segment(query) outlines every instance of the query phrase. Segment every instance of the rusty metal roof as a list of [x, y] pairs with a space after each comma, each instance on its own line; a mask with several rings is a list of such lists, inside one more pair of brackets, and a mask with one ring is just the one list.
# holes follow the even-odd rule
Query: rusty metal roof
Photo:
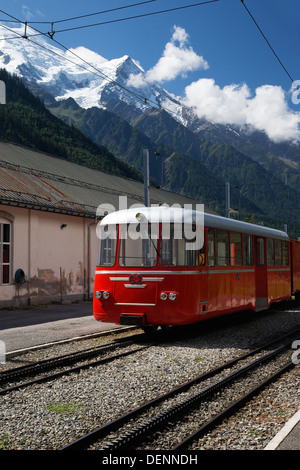
[[[119, 210], [119, 196], [127, 196], [128, 207], [135, 203], [144, 203], [144, 188], [142, 183], [71, 162], [67, 160], [36, 151], [11, 143], [0, 141], [0, 204], [17, 206], [81, 216], [86, 217], [95, 217], [97, 208], [100, 204], [109, 203]], [[151, 187], [150, 196], [152, 204], [164, 203], [173, 204], [197, 204], [195, 200], [175, 193]]]

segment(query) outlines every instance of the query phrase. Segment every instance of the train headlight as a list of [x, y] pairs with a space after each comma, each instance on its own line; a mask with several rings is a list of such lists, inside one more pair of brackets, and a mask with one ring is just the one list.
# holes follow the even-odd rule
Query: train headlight
[[96, 291], [95, 293], [95, 297], [98, 299], [100, 299], [102, 295], [102, 292], [100, 291]]
[[163, 300], [167, 300], [168, 296], [167, 293], [163, 292], [160, 294], [160, 299]]
[[105, 291], [103, 293], [103, 297], [104, 299], [108, 299], [109, 297], [109, 292]]
[[176, 293], [174, 292], [170, 292], [169, 295], [169, 299], [173, 301], [176, 299]]

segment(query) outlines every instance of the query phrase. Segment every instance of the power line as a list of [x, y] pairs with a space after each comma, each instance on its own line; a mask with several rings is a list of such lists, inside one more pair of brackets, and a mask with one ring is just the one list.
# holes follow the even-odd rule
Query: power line
[[[87, 28], [120, 22], [141, 18], [171, 12], [204, 5], [218, 2], [221, 0], [208, 0], [196, 3], [163, 10], [156, 11], [147, 13], [123, 18], [115, 19], [97, 23], [68, 28], [56, 31], [51, 30], [51, 35], [48, 31], [48, 33], [39, 32], [27, 37], [32, 37], [40, 35], [49, 35], [53, 39], [53, 34], [59, 33], [77, 30]], [[76, 17], [71, 18], [54, 22], [47, 22], [47, 24], [51, 24], [52, 26], [56, 23], [76, 19]], [[18, 19], [17, 22], [27, 25], [35, 23], [33, 22], [24, 22]], [[88, 15], [84, 15], [81, 17], [87, 16], [94, 15], [92, 14]], [[9, 15], [15, 20], [17, 20], [13, 16]], [[3, 13], [7, 15], [3, 10], [0, 10]], [[141, 3], [147, 3], [146, 1]], [[100, 14], [100, 12], [94, 14]], [[150, 0], [155, 1], [157, 0]]]
[[[0, 9], [0, 12], [8, 16], [19, 23], [24, 24], [25, 28], [24, 35], [16, 32], [5, 26], [0, 24], [4, 28], [10, 31], [19, 37], [29, 40], [34, 44], [84, 69], [89, 71], [91, 73], [96, 73], [78, 64], [48, 48], [43, 45], [32, 40], [31, 37], [42, 35], [50, 38], [61, 47], [96, 71], [98, 76], [100, 75], [129, 93], [134, 96], [148, 106], [154, 109], [163, 109], [177, 117], [177, 113], [161, 106], [149, 99], [123, 86], [99, 70], [93, 65], [59, 42], [54, 39], [53, 22], [51, 24], [51, 33], [44, 33], [31, 26], [32, 29], [38, 33], [27, 35], [27, 26], [29, 26], [27, 22], [23, 22], [15, 17]], [[221, 0], [207, 0], [193, 4], [181, 6], [173, 8], [130, 17], [113, 20], [107, 22], [99, 23], [97, 25], [134, 19], [168, 12], [175, 11], [202, 5], [219, 2]], [[85, 28], [87, 27], [96, 26], [96, 24], [84, 26]], [[67, 30], [77, 29], [79, 28], [71, 28]], [[142, 2], [137, 5], [149, 2]], [[87, 14], [82, 16], [88, 16]], [[57, 32], [63, 32], [63, 30]], [[5, 39], [7, 38], [0, 38], [1, 39]], [[157, 0], [150, 0], [153, 1]]]
[[[64, 22], [71, 21], [79, 19], [98, 15], [112, 12], [125, 9], [150, 3], [157, 1], [158, 0], [148, 0], [146, 1], [145, 1], [120, 7], [115, 8], [96, 12], [88, 14], [78, 16], [59, 20], [53, 21], [30, 21], [30, 24], [51, 24]], [[24, 22], [20, 20], [16, 20], [15, 22], [20, 23], [24, 23]], [[5, 20], [4, 18], [3, 22], [8, 22], [11, 20]]]
[[[0, 24], [0, 26], [8, 30], [13, 33], [18, 35], [18, 39], [26, 39], [32, 43], [57, 56], [64, 60], [69, 62], [90, 73], [94, 74], [99, 77], [106, 79], [113, 84], [121, 88], [136, 98], [144, 104], [150, 108], [157, 110], [158, 109], [163, 109], [175, 115], [178, 115], [172, 111], [162, 107], [163, 106], [158, 107], [157, 103], [152, 102], [152, 100], [149, 99], [127, 88], [111, 78], [92, 64], [88, 62], [73, 51], [69, 49], [65, 46], [56, 40], [52, 38], [53, 41], [63, 48], [68, 52], [73, 55], [93, 69], [91, 70], [80, 64], [72, 60], [67, 57], [60, 54], [42, 44], [32, 40], [31, 36], [27, 36], [26, 33], [23, 35], [19, 33], [12, 30], [6, 26]], [[42, 35], [47, 36], [46, 33]]]
[[[18, 22], [25, 25], [25, 31], [23, 35], [5, 26], [0, 24], [0, 26], [15, 34], [17, 34], [18, 38], [23, 38], [61, 58], [66, 60], [75, 65], [89, 72], [105, 78], [112, 83], [126, 91], [149, 107], [156, 110], [160, 109], [176, 116], [180, 116], [175, 112], [166, 108], [161, 106], [149, 99], [125, 87], [101, 71], [74, 52], [53, 38], [55, 32], [49, 33], [43, 33], [34, 27], [30, 26], [38, 34], [27, 35], [27, 29], [28, 23], [20, 20], [0, 9], [1, 12]], [[40, 35], [49, 37], [57, 44], [93, 69], [92, 71], [83, 66], [59, 54], [43, 45], [32, 40], [31, 38]], [[219, 0], [210, 0], [190, 5], [184, 6], [152, 13], [145, 15], [147, 16], [160, 13], [182, 9], [218, 2]], [[138, 15], [137, 17], [146, 16], [144, 15]], [[123, 20], [115, 20], [119, 22]], [[134, 17], [129, 18], [133, 19]]]
[[294, 82], [293, 78], [291, 76], [282, 62], [278, 56], [268, 40], [262, 30], [259, 26], [255, 19], [247, 7], [244, 2], [244, 0], [241, 0], [242, 3], [244, 7], [253, 21], [255, 25], [266, 42], [268, 46], [287, 75], [292, 82]]
[[32, 40], [30, 36], [26, 37], [19, 33], [18, 33], [3, 25], [0, 25], [2, 27], [18, 35], [19, 38], [25, 39], [36, 45], [53, 54], [77, 66], [82, 69], [101, 77], [106, 79], [112, 83], [122, 88], [146, 104], [147, 99], [140, 95], [126, 88], [95, 67], [95, 66], [86, 61], [75, 53], [55, 40], [52, 40], [62, 47], [68, 52], [72, 54], [79, 59], [95, 70], [91, 70], [80, 64], [72, 60], [67, 57], [62, 55], [47, 47], [42, 44]]
[[219, 1], [221, 0], [208, 0], [206, 1], [188, 5], [181, 6], [174, 8], [157, 11], [138, 15], [136, 15], [129, 17], [117, 19], [86, 25], [70, 28], [65, 29], [56, 31], [56, 33], [66, 32], [71, 31], [92, 27], [120, 22], [151, 16], [170, 12], [175, 11], [181, 10], [193, 7], [200, 6], [207, 4], [214, 3]]
[[98, 12], [83, 15], [70, 18], [63, 19], [52, 22], [55, 23], [59, 23], [64, 22], [71, 21], [92, 16], [103, 14], [116, 11], [125, 9], [150, 3], [157, 1], [158, 0], [148, 0], [141, 2], [137, 3], [119, 7]]

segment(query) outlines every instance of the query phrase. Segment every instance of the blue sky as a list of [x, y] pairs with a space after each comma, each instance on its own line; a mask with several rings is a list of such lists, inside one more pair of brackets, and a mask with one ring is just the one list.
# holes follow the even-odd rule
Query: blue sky
[[[288, 76], [272, 53], [240, 0], [220, 0], [214, 3], [151, 16], [55, 34], [55, 38], [67, 47], [85, 46], [109, 60], [127, 54], [139, 61], [146, 72], [151, 71], [165, 88], [180, 96], [187, 96], [187, 88], [201, 79], [211, 80], [201, 83], [202, 88], [189, 88], [191, 102], [198, 96], [205, 96], [211, 92], [214, 98], [218, 94], [223, 101], [225, 111], [228, 96], [246, 102], [255, 96], [256, 89], [269, 85], [276, 88], [269, 89], [269, 96], [279, 88], [285, 93], [285, 106], [300, 114], [300, 104], [294, 103], [289, 93], [292, 83]], [[294, 80], [300, 80], [300, 0], [243, 0], [285, 67]], [[1, 9], [22, 20], [33, 21], [48, 21], [48, 25], [38, 24], [34, 26], [46, 32], [50, 29], [50, 22], [128, 5], [139, 2], [139, 0], [87, 0], [83, 1], [73, 0], [42, 2], [38, 0], [11, 0], [11, 2], [1, 2]], [[156, 0], [143, 5], [77, 20], [54, 24], [54, 30], [58, 31], [62, 29], [91, 24], [198, 3], [196, 0]], [[190, 53], [189, 62], [172, 72], [172, 66], [161, 75], [163, 62], [159, 59], [173, 52]], [[233, 85], [238, 87], [229, 89], [224, 101], [224, 89]], [[0, 22], [8, 17], [1, 13]], [[237, 113], [237, 105], [229, 112]], [[283, 108], [282, 98], [278, 96], [278, 100]], [[165, 60], [164, 65], [168, 68], [170, 63]]]

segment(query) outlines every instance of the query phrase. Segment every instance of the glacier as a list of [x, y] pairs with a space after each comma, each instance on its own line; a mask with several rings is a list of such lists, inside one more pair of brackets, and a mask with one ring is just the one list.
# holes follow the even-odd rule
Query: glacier
[[[24, 27], [19, 28], [1, 29], [0, 68], [38, 85], [51, 94], [58, 101], [73, 98], [80, 107], [87, 109], [95, 106], [103, 109], [107, 109], [107, 103], [111, 100], [116, 100], [125, 103], [140, 114], [151, 108], [162, 108], [169, 113], [182, 124], [187, 125], [187, 116], [191, 113], [186, 110], [179, 97], [169, 92], [155, 83], [142, 86], [138, 88], [128, 85], [129, 78], [145, 73], [138, 61], [127, 55], [116, 59], [108, 60], [90, 49], [81, 46], [67, 50], [55, 46], [47, 36], [29, 37], [36, 32], [28, 26], [27, 31], [28, 39], [23, 39]], [[16, 34], [16, 38], [12, 39], [12, 31]]]

